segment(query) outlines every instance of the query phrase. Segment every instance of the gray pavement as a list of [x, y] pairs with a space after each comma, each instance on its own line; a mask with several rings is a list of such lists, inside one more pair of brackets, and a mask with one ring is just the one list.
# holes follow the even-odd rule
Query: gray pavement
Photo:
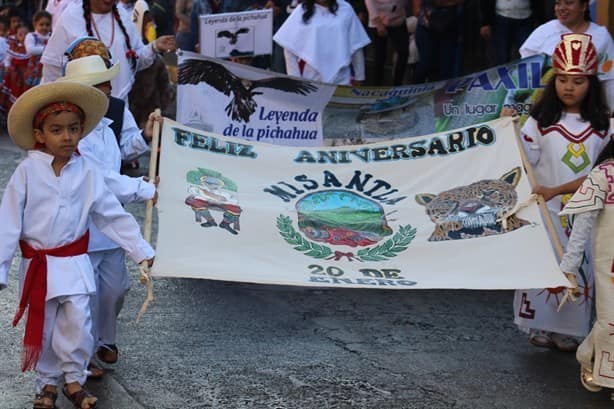
[[[532, 347], [512, 323], [512, 291], [463, 291], [309, 290], [284, 286], [267, 286], [184, 279], [155, 279], [156, 299], [140, 323], [134, 322], [146, 290], [138, 283], [136, 269], [132, 266], [133, 286], [120, 319], [120, 360], [102, 381], [88, 383], [88, 388], [100, 398], [98, 407], [103, 409], [180, 408], [537, 408], [608, 408], [614, 406], [607, 392], [589, 393], [580, 386], [578, 379], [579, 367], [573, 355]], [[23, 324], [16, 329], [9, 326], [17, 304], [17, 281], [13, 271], [8, 289], [0, 293], [0, 409], [31, 408], [33, 373], [20, 373], [19, 362]], [[5, 136], [0, 136], [0, 194], [22, 154]], [[143, 212], [142, 207], [131, 206], [130, 210], [140, 219]], [[58, 403], [61, 409], [71, 406], [62, 398]]]

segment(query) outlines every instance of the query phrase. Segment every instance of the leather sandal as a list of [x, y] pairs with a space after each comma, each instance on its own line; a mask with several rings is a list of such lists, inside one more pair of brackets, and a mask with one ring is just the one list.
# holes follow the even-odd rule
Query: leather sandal
[[56, 403], [58, 394], [50, 388], [56, 389], [51, 385], [45, 385], [41, 391], [41, 393], [36, 394], [33, 403], [33, 409], [56, 409]]
[[92, 363], [90, 363], [87, 368], [88, 373], [89, 373], [87, 377], [89, 380], [99, 380], [103, 378], [105, 374], [105, 370], [96, 365]]
[[102, 361], [109, 364], [113, 364], [117, 362], [119, 353], [117, 346], [114, 344], [104, 344], [98, 348], [97, 353], [97, 357]]
[[[83, 406], [85, 398], [96, 397], [90, 393], [83, 388], [71, 394], [68, 393], [67, 385], [65, 384], [62, 390], [67, 399], [72, 403], [75, 408], [80, 409], [86, 409]], [[94, 409], [98, 406], [95, 401], [94, 403], [90, 404], [88, 409]]]

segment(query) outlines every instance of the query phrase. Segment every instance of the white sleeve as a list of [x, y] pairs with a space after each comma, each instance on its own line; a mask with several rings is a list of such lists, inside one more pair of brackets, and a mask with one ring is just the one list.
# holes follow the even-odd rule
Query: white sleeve
[[533, 117], [529, 117], [522, 128], [520, 137], [529, 161], [531, 165], [535, 166], [539, 161], [541, 155], [541, 151], [539, 130], [537, 126], [537, 122]]
[[120, 148], [122, 159], [130, 161], [136, 159], [143, 154], [150, 151], [150, 147], [142, 134], [142, 132], [139, 128], [133, 115], [126, 104], [124, 107], [124, 113], [120, 141]]
[[23, 210], [25, 205], [26, 189], [26, 181], [25, 170], [19, 166], [10, 179], [3, 194], [0, 206], [0, 220], [2, 220], [2, 224], [0, 228], [0, 236], [3, 238], [0, 241], [0, 290], [6, 287], [8, 282], [8, 275], [12, 262], [21, 234], [23, 219]]
[[566, 251], [560, 263], [560, 267], [563, 272], [576, 274], [583, 260], [584, 256], [585, 246], [591, 235], [595, 222], [600, 211], [598, 210], [593, 210], [587, 212], [579, 213], [575, 215], [570, 237], [566, 246]]
[[103, 175], [105, 182], [109, 189], [117, 198], [121, 203], [128, 204], [126, 203], [140, 202], [154, 198], [156, 190], [155, 186], [151, 183], [146, 182], [142, 177], [138, 178], [120, 174], [118, 171], [108, 168], [98, 156], [92, 146], [94, 146], [88, 142], [88, 138], [83, 138], [79, 144], [79, 153], [95, 168]]
[[[43, 66], [41, 83], [47, 83], [55, 81], [58, 78], [62, 76], [62, 68], [65, 49], [70, 44], [71, 40], [64, 24], [64, 19], [60, 18], [58, 24], [52, 33], [45, 47], [41, 57], [41, 62]], [[70, 13], [63, 13], [62, 16], [63, 17]]]
[[25, 45], [26, 52], [31, 55], [41, 55], [45, 47], [45, 44], [37, 45], [36, 36], [32, 33], [28, 33], [26, 36], [24, 41]]
[[351, 62], [354, 72], [354, 79], [358, 81], [365, 81], [365, 60], [363, 50], [362, 48], [353, 53], [352, 57]]
[[284, 54], [286, 65], [286, 73], [291, 76], [301, 77], [301, 75], [298, 62], [299, 58], [289, 50], [284, 48]]
[[116, 198], [108, 189], [103, 182], [99, 178], [98, 182], [96, 199], [92, 208], [91, 220], [103, 233], [125, 250], [130, 258], [138, 264], [144, 260], [153, 258], [155, 253], [150, 244], [144, 240], [140, 232], [140, 228], [133, 216], [126, 212]]

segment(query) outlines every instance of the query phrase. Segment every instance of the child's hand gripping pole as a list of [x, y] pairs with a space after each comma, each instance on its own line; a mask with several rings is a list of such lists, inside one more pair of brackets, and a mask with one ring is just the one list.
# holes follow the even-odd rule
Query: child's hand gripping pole
[[[541, 211], [542, 216], [549, 234], [552, 240], [559, 263], [563, 256], [564, 250], [551, 217], [550, 212], [542, 195], [537, 195], [536, 199]], [[529, 161], [526, 153], [520, 139], [519, 124], [520, 117], [517, 115], [512, 115], [516, 137], [516, 141], [518, 146], [522, 161], [531, 186], [534, 187], [538, 186], [533, 170], [532, 166]], [[570, 282], [567, 293], [564, 299], [570, 298], [574, 300], [573, 294], [575, 294], [577, 286], [577, 282], [575, 280], [575, 276], [573, 276], [573, 281], [571, 281], [571, 274], [565, 274], [566, 277]], [[564, 303], [563, 301], [559, 306], [559, 311]]]
[[[149, 181], [153, 181], [153, 183], [157, 183], [159, 179], [156, 176], [158, 153], [160, 134], [161, 113], [160, 109], [156, 109], [153, 114], [155, 118], [153, 126], [153, 131], [151, 147], [151, 154], [149, 166]], [[140, 283], [147, 285], [147, 296], [137, 316], [137, 323], [146, 311], [150, 302], [154, 300], [153, 289], [153, 283], [149, 275], [149, 269], [153, 263], [153, 260], [144, 260], [140, 266]], [[146, 208], [143, 236], [149, 243], [151, 240], [151, 231], [153, 212], [154, 200], [157, 199], [157, 192], [155, 198], [147, 201]]]

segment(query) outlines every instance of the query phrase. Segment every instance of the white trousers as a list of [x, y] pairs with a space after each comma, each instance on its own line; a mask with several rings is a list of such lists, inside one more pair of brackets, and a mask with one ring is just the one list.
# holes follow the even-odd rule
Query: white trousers
[[37, 376], [36, 381], [36, 392], [39, 393], [45, 385], [57, 385], [63, 375], [66, 383], [77, 382], [82, 385], [85, 383], [87, 375], [86, 371], [91, 355], [94, 342], [91, 333], [92, 323], [90, 309], [90, 295], [85, 294], [61, 296], [47, 301], [45, 305], [45, 314], [42, 344], [42, 352], [36, 367]]
[[95, 348], [103, 344], [115, 344], [117, 332], [117, 318], [123, 306], [125, 296], [130, 287], [129, 280], [125, 264], [125, 253], [122, 248], [92, 252], [88, 253], [94, 270], [97, 291], [95, 297], [92, 297], [93, 335], [96, 342]]

